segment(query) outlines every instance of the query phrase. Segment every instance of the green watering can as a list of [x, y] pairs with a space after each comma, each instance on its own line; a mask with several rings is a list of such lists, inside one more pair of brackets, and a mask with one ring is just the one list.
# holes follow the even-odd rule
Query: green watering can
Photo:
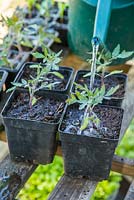
[[117, 44], [120, 44], [122, 49], [129, 51], [134, 49], [134, 0], [70, 0], [69, 15], [68, 36], [68, 40], [69, 46], [72, 50], [75, 53], [83, 58], [88, 58], [87, 52], [92, 51], [91, 40], [94, 35], [99, 38], [105, 44], [109, 50], [113, 50]]

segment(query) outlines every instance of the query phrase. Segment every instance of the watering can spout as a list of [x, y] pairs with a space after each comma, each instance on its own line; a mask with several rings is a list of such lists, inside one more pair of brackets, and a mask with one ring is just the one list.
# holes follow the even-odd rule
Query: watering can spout
[[97, 7], [96, 15], [95, 19], [94, 30], [93, 37], [95, 37], [99, 38], [102, 43], [105, 43], [108, 30], [108, 28], [110, 20], [111, 13], [112, 7], [112, 0], [98, 0]]

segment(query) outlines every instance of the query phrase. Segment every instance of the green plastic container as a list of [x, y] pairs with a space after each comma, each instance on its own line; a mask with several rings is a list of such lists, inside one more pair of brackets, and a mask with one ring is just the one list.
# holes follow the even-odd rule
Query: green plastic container
[[[83, 58], [88, 58], [87, 52], [92, 51], [91, 40], [93, 36], [99, 37], [111, 51], [117, 44], [120, 44], [122, 49], [129, 50], [134, 50], [134, 28], [133, 24], [134, 14], [134, 1], [132, 0], [75, 0], [70, 0], [69, 15], [68, 38], [69, 47], [70, 47], [72, 51]], [[97, 12], [96, 10], [97, 7]]]

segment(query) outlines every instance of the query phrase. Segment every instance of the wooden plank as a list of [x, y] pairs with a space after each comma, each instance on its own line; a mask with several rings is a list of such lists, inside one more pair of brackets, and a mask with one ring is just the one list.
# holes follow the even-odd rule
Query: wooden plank
[[56, 186], [55, 189], [49, 197], [48, 200], [89, 200], [89, 199], [92, 195], [96, 187], [97, 183], [98, 182], [87, 180], [89, 179], [82, 178], [84, 179], [76, 179], [69, 177], [65, 175], [64, 174]]
[[15, 162], [11, 161], [10, 157], [8, 155], [0, 164], [0, 199], [3, 200], [13, 200], [23, 186], [24, 184], [33, 172], [37, 166], [29, 163]]
[[122, 157], [115, 155], [114, 154], [112, 165], [112, 171], [113, 171], [123, 174], [123, 175], [134, 176], [134, 159], [130, 159]]
[[0, 134], [0, 141], [2, 141], [7, 142], [6, 138], [6, 134], [5, 131], [1, 131]]
[[128, 77], [128, 82], [126, 87], [126, 91], [125, 98], [123, 102], [122, 107], [124, 110], [124, 115], [122, 123], [120, 138], [120, 142], [129, 125], [131, 121], [134, 116], [134, 80], [133, 82], [134, 71], [133, 67], [129, 70]]
[[8, 152], [8, 147], [7, 143], [3, 142], [0, 141], [0, 161], [1, 161], [7, 156]]
[[125, 200], [134, 200], [134, 179], [130, 186], [128, 191], [124, 199]]

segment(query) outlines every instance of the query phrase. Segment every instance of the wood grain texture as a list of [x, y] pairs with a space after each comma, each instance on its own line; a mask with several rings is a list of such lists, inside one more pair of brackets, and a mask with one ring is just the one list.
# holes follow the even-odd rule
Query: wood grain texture
[[7, 156], [8, 152], [8, 147], [7, 143], [0, 141], [0, 162]]
[[134, 200], [134, 179], [130, 186], [128, 191], [124, 199], [125, 200]]
[[97, 183], [98, 182], [87, 180], [89, 179], [76, 179], [69, 177], [65, 175], [63, 175], [63, 176], [58, 183], [55, 188], [55, 189], [49, 197], [48, 200], [89, 200], [89, 199], [92, 195], [96, 187]]
[[112, 171], [113, 171], [123, 174], [123, 175], [134, 176], [134, 159], [130, 159], [122, 157], [115, 155], [114, 154], [112, 165], [112, 169], [111, 167]]
[[134, 116], [134, 83], [133, 79], [134, 75], [134, 64], [130, 70], [129, 69], [128, 76], [128, 82], [126, 86], [126, 89], [125, 98], [123, 102], [122, 107], [124, 110], [124, 114], [122, 124], [120, 138], [120, 142], [125, 133], [130, 123]]
[[29, 163], [15, 162], [11, 161], [10, 157], [8, 155], [0, 164], [0, 200], [13, 200], [14, 198], [18, 193], [23, 186], [24, 184], [33, 172], [35, 170], [36, 166]]

